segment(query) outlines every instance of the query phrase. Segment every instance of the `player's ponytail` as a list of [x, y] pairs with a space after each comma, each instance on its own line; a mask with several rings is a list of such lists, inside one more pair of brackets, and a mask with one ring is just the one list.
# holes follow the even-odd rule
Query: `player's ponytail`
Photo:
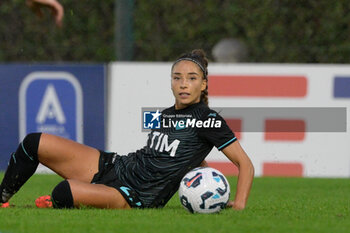
[[208, 84], [207, 82], [206, 88], [205, 90], [201, 92], [201, 98], [200, 96], [201, 101], [205, 103], [207, 105], [209, 105], [208, 96]]
[[206, 88], [201, 94], [200, 100], [206, 104], [207, 106], [208, 104], [208, 68], [207, 70], [208, 64], [208, 60], [205, 53], [202, 49], [196, 49], [188, 53], [184, 54], [177, 59], [174, 63], [172, 67], [172, 70], [176, 63], [183, 60], [188, 60], [193, 62], [197, 64], [203, 73], [203, 79], [205, 79], [207, 81]]

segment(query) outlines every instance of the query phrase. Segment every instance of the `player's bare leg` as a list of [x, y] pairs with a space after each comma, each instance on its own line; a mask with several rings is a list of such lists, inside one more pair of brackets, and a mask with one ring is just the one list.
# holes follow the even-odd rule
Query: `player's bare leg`
[[39, 163], [40, 162], [47, 166], [64, 178], [76, 179], [85, 182], [89, 183], [98, 171], [99, 151], [95, 149], [75, 142], [67, 139], [47, 134], [34, 133], [26, 136], [17, 148], [16, 152], [11, 155], [10, 161], [3, 180], [0, 186], [0, 202], [4, 203], [8, 201], [34, 173]]
[[101, 184], [91, 184], [83, 182], [76, 180], [68, 180], [71, 190], [74, 202], [74, 206], [77, 207], [86, 206], [90, 206], [98, 208], [123, 209], [130, 209], [129, 205], [119, 191], [114, 188]]
[[61, 176], [66, 179], [72, 179], [79, 180], [85, 182], [90, 183], [93, 177], [98, 171], [98, 166], [100, 153], [97, 149], [78, 143], [74, 141], [48, 134], [42, 134], [40, 141], [38, 152], [38, 158], [41, 163], [48, 167]]
[[35, 203], [38, 208], [48, 208], [52, 207], [57, 208], [79, 208], [84, 206], [88, 206], [97, 208], [116, 209], [129, 209], [131, 208], [119, 191], [117, 189], [101, 184], [92, 184], [76, 180], [69, 179], [63, 181], [56, 186], [52, 192], [51, 197], [50, 195], [42, 196], [36, 199]]
[[85, 206], [90, 206], [98, 208], [128, 209], [131, 208], [117, 189], [100, 184], [92, 184], [90, 183], [93, 177], [98, 171], [99, 158], [100, 154], [98, 150], [85, 145], [80, 144], [70, 140], [52, 135], [46, 134], [42, 134], [38, 151], [38, 157], [40, 162], [48, 167], [67, 180], [62, 182], [56, 186], [52, 193], [52, 198], [53, 206], [59, 208], [67, 208]]

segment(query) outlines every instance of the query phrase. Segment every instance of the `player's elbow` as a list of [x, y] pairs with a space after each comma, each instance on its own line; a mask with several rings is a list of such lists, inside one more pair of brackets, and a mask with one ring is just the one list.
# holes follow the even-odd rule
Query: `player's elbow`
[[253, 177], [255, 173], [255, 169], [254, 166], [249, 158], [246, 159], [240, 163], [239, 167], [240, 171], [242, 169], [244, 169], [245, 172], [249, 174], [249, 176]]
[[250, 162], [249, 168], [249, 172], [252, 177], [254, 177], [255, 171], [255, 169], [252, 163]]

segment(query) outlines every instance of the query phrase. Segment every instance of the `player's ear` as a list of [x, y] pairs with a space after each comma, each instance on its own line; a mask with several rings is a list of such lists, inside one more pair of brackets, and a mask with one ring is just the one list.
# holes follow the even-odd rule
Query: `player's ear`
[[206, 89], [207, 85], [207, 79], [203, 79], [201, 85], [201, 91], [204, 91]]

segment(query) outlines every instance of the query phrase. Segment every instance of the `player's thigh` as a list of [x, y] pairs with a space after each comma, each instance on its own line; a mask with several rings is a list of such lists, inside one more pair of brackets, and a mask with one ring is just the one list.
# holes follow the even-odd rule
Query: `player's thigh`
[[78, 180], [68, 180], [71, 189], [74, 202], [74, 206], [78, 207], [85, 206], [90, 206], [98, 208], [123, 209], [130, 209], [129, 205], [121, 194], [117, 189], [101, 184], [93, 184], [82, 182]]
[[60, 175], [64, 178], [69, 179], [75, 179], [90, 183], [93, 177], [98, 171], [98, 166], [100, 153], [97, 149], [78, 143], [74, 141], [53, 135], [43, 133], [41, 136], [38, 151], [38, 157], [40, 162], [54, 171]]

